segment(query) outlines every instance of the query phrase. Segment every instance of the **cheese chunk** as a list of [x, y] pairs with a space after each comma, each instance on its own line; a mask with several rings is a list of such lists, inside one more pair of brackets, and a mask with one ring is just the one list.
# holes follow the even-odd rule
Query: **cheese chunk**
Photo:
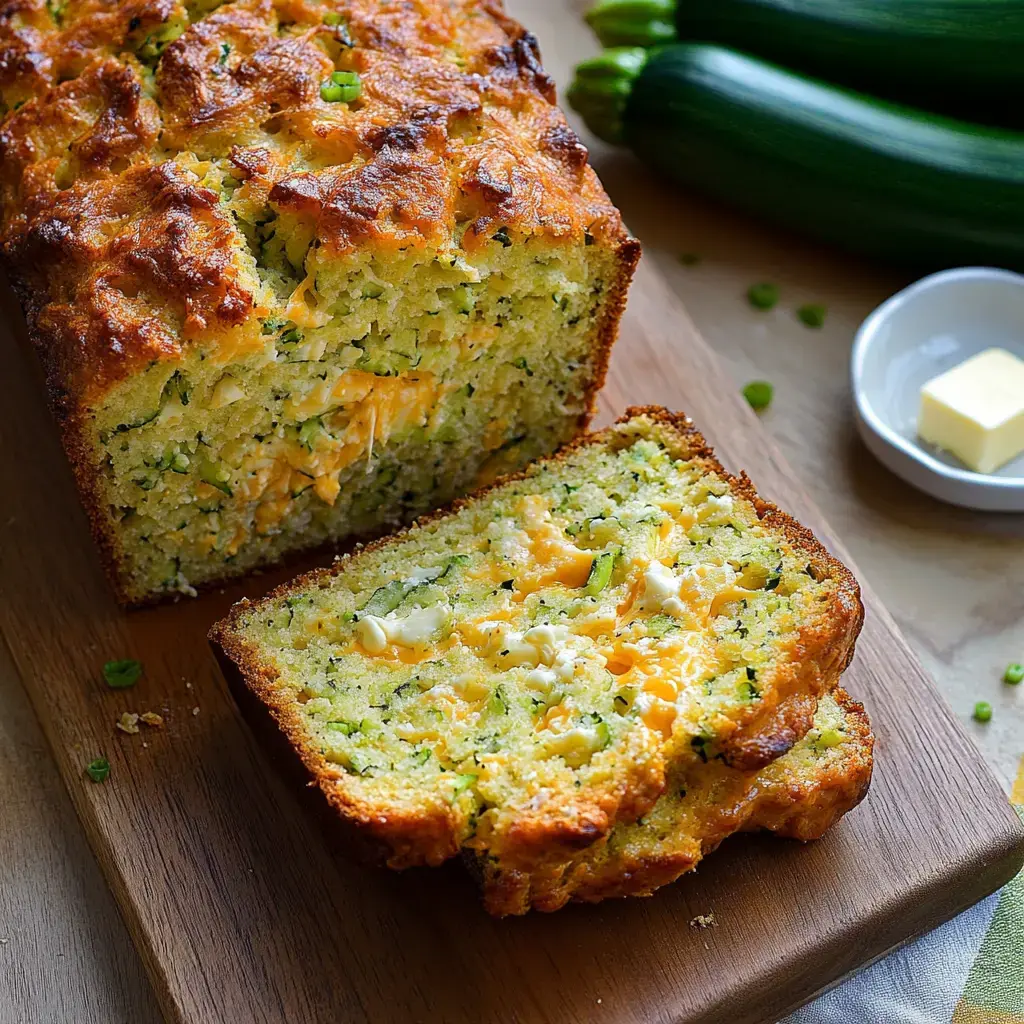
[[1024, 361], [1003, 349], [991, 348], [980, 353], [927, 383], [922, 390], [917, 432], [921, 439], [952, 453], [969, 468], [980, 473], [990, 473], [1024, 451]]

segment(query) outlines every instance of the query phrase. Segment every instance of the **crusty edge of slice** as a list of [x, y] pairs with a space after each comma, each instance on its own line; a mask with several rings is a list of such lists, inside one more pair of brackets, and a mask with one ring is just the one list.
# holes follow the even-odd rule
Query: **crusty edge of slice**
[[750, 787], [705, 835], [696, 836], [669, 852], [659, 851], [648, 856], [624, 855], [595, 864], [593, 855], [601, 844], [570, 862], [551, 863], [534, 872], [501, 870], [484, 860], [467, 859], [467, 865], [481, 887], [485, 907], [493, 916], [521, 915], [532, 909], [551, 912], [571, 901], [594, 902], [630, 896], [647, 896], [691, 871], [726, 838], [734, 833], [765, 830], [806, 842], [817, 839], [864, 799], [872, 777], [874, 737], [864, 707], [840, 687], [832, 695], [844, 713], [848, 740], [843, 757], [826, 761], [812, 777], [801, 777], [789, 772], [783, 758], [757, 773]]

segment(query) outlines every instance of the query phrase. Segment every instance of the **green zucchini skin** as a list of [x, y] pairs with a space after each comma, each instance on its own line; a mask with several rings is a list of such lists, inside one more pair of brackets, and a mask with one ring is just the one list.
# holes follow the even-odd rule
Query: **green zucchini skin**
[[[1024, 134], [950, 120], [836, 88], [725, 48], [700, 44], [676, 44], [650, 51], [635, 72], [621, 110], [619, 137], [643, 160], [677, 182], [694, 187], [759, 216], [874, 257], [923, 267], [982, 262], [1024, 270]], [[624, 68], [637, 68], [635, 62], [619, 62]], [[605, 51], [606, 66], [614, 51]]]
[[665, 6], [672, 3], [677, 40], [717, 43], [768, 59], [796, 70], [866, 92], [983, 121], [1021, 123], [1024, 94], [1024, 0], [677, 0], [603, 0], [586, 16], [605, 45], [655, 45], [665, 42], [664, 23], [673, 15]]

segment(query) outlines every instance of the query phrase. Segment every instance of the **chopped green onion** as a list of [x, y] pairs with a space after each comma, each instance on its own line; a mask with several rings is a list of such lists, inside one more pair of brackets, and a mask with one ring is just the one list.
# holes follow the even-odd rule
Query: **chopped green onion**
[[1017, 663], [1012, 663], [1007, 666], [1003, 676], [1003, 681], [1008, 684], [1013, 685], [1017, 685], [1024, 681], [1024, 665]]
[[326, 102], [341, 102], [350, 103], [358, 99], [361, 94], [362, 84], [359, 76], [356, 72], [342, 71], [334, 71], [330, 77], [321, 84], [320, 93], [322, 99]]
[[142, 673], [142, 665], [138, 660], [130, 659], [108, 661], [103, 667], [103, 674], [108, 686], [112, 688], [127, 688], [134, 685]]
[[991, 704], [984, 701], [976, 702], [973, 713], [974, 719], [981, 723], [986, 723], [990, 721], [993, 713]]
[[799, 307], [797, 311], [797, 317], [804, 325], [810, 328], [819, 329], [823, 327], [826, 317], [827, 309], [824, 305], [811, 303]]
[[333, 27], [341, 24], [343, 19], [339, 13], [332, 11], [324, 14], [323, 23], [329, 26]]
[[108, 777], [110, 773], [110, 766], [107, 759], [102, 757], [94, 760], [86, 766], [86, 772], [93, 782], [98, 783], [105, 781]]
[[752, 285], [747, 292], [747, 298], [750, 305], [757, 309], [766, 311], [772, 309], [777, 305], [780, 296], [778, 286], [768, 282]]
[[764, 381], [755, 381], [747, 384], [742, 391], [743, 396], [754, 410], [761, 410], [768, 407], [772, 401], [774, 390], [773, 385]]

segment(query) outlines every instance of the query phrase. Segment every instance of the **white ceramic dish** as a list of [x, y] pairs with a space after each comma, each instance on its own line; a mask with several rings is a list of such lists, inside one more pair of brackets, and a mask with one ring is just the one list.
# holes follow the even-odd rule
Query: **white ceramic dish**
[[985, 511], [1024, 511], [1024, 454], [989, 475], [972, 472], [950, 455], [918, 439], [915, 431], [922, 384], [988, 347], [1001, 347], [1024, 359], [1024, 275], [991, 268], [959, 268], [926, 277], [888, 299], [862, 323], [853, 345], [851, 369], [858, 429], [867, 447], [884, 465], [911, 484], [942, 501]]

